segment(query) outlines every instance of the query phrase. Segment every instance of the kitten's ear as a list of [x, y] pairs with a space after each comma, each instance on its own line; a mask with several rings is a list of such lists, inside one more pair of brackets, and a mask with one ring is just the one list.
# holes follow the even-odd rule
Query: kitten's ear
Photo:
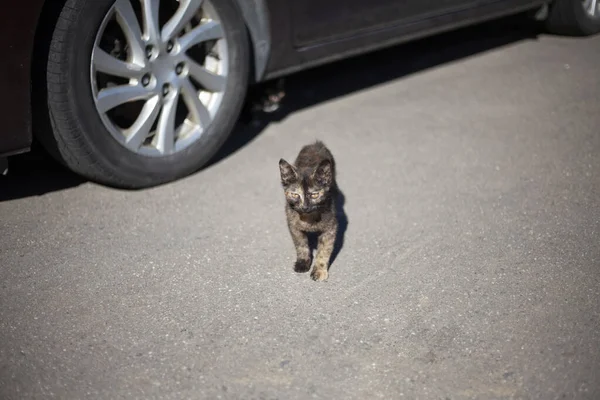
[[333, 174], [332, 165], [330, 160], [323, 160], [316, 169], [313, 176], [317, 183], [323, 186], [330, 186], [333, 181]]
[[297, 174], [295, 168], [286, 161], [284, 159], [280, 159], [279, 164], [282, 185], [285, 186], [289, 185], [297, 180]]

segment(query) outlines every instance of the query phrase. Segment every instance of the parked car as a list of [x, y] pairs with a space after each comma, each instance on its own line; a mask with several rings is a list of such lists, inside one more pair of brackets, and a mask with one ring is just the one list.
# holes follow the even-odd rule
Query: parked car
[[3, 56], [0, 78], [2, 90], [3, 129], [0, 135], [0, 156], [29, 151], [34, 135], [53, 156], [75, 172], [91, 180], [116, 187], [143, 188], [175, 180], [198, 170], [217, 152], [233, 129], [238, 118], [249, 86], [320, 64], [487, 20], [530, 10], [538, 10], [549, 31], [560, 34], [588, 35], [600, 32], [600, 0], [449, 0], [435, 1], [413, 0], [370, 0], [22, 0], [21, 4], [0, 16], [2, 31], [0, 46]]

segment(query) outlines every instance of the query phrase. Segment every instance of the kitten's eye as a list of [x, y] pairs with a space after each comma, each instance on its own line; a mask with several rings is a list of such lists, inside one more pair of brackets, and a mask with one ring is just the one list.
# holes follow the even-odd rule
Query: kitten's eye
[[299, 198], [299, 194], [297, 193], [290, 193], [290, 196], [295, 199]]
[[318, 198], [320, 194], [318, 193], [311, 193], [310, 196], [313, 200], [314, 199]]

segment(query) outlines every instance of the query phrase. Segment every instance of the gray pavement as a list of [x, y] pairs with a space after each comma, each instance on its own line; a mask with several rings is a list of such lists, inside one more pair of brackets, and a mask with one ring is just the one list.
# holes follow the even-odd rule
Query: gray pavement
[[[578, 39], [516, 33], [506, 39], [480, 27], [466, 34], [434, 39], [304, 73], [290, 79], [289, 111], [254, 132], [242, 130], [235, 140], [247, 143], [201, 172], [176, 183], [144, 191], [124, 192], [81, 181], [59, 170], [0, 180], [4, 201], [0, 203], [0, 398], [7, 399], [185, 399], [599, 399], [600, 387], [600, 37]], [[348, 223], [343, 246], [324, 284], [292, 271], [294, 250], [286, 229], [277, 166], [280, 157], [292, 159], [301, 146], [317, 138], [324, 140], [336, 156]], [[392, 55], [404, 58], [404, 62], [388, 60]]]

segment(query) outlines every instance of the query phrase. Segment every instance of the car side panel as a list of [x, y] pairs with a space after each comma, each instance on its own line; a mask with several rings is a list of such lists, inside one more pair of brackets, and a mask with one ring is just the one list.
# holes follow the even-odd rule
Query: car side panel
[[30, 76], [34, 39], [37, 23], [43, 4], [45, 0], [21, 0], [18, 7], [12, 7], [10, 13], [6, 10], [0, 14], [0, 24], [1, 28], [0, 41], [0, 52], [3, 56], [0, 65], [0, 87], [4, 93], [0, 98], [0, 107], [2, 111], [2, 128], [0, 132], [0, 157], [21, 152], [28, 151], [32, 141], [31, 118], [31, 81]]
[[290, 2], [293, 11], [294, 43], [295, 47], [304, 47], [316, 44], [324, 40], [331, 40], [342, 39], [362, 32], [397, 24], [401, 21], [411, 19], [415, 20], [424, 18], [428, 15], [433, 15], [457, 8], [476, 4], [478, 0], [338, 0], [303, 0]]
[[271, 36], [272, 40], [270, 58], [266, 74], [262, 80], [271, 79], [301, 70], [355, 55], [401, 43], [484, 21], [527, 10], [548, 2], [548, 0], [481, 0], [474, 6], [417, 20], [413, 20], [388, 27], [369, 31], [347, 38], [336, 40], [330, 40], [300, 48], [293, 48], [293, 19], [288, 2], [279, 0], [267, 0], [271, 18]]
[[254, 73], [252, 78], [256, 81], [259, 81], [265, 72], [269, 57], [271, 40], [270, 20], [269, 11], [265, 0], [236, 0], [236, 1], [244, 19], [250, 35], [253, 49]]

